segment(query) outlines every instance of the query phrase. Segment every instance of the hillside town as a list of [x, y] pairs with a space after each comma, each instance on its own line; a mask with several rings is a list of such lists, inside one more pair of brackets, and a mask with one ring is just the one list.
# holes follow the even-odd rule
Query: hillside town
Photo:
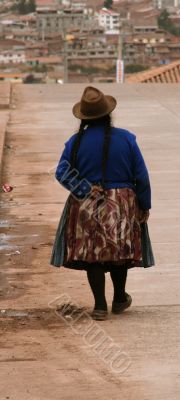
[[180, 0], [77, 0], [22, 0], [18, 1], [0, 0], [0, 80], [7, 80], [31, 83], [36, 82], [54, 82], [58, 83], [75, 82], [122, 82], [126, 76], [142, 71], [150, 70], [156, 67], [165, 66], [180, 60]]

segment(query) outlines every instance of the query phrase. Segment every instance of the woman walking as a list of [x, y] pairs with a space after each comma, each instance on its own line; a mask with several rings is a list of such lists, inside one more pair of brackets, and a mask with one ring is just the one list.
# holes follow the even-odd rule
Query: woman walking
[[141, 224], [147, 221], [151, 204], [151, 192], [148, 172], [140, 150], [137, 144], [135, 135], [123, 129], [112, 127], [111, 114], [117, 105], [114, 97], [106, 95], [94, 87], [87, 87], [84, 91], [80, 102], [76, 103], [73, 108], [73, 113], [75, 117], [81, 120], [79, 131], [67, 141], [56, 171], [56, 179], [71, 192], [62, 215], [56, 237], [51, 261], [52, 265], [87, 271], [87, 278], [94, 297], [95, 303], [92, 315], [94, 319], [103, 320], [107, 318], [108, 310], [105, 293], [105, 273], [110, 271], [114, 292], [112, 304], [112, 312], [116, 314], [120, 313], [131, 305], [132, 299], [125, 289], [128, 269], [142, 265], [141, 231]]

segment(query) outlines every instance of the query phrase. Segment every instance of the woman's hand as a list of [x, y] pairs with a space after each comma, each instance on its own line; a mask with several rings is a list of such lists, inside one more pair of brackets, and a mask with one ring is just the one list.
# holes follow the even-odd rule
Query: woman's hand
[[145, 210], [139, 210], [139, 220], [140, 224], [147, 222], [148, 218], [149, 218], [150, 214], [149, 210], [143, 211]]
[[101, 186], [97, 185], [93, 185], [91, 189], [91, 190], [90, 194], [94, 197], [97, 197], [98, 195], [103, 193], [103, 188]]

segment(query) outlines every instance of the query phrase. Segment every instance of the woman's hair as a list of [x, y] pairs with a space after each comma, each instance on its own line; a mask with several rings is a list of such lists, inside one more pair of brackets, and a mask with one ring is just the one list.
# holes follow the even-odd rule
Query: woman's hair
[[111, 135], [111, 130], [112, 124], [111, 117], [109, 114], [101, 118], [92, 120], [82, 120], [75, 140], [73, 146], [71, 156], [71, 167], [73, 170], [76, 166], [77, 155], [80, 144], [84, 133], [84, 129], [86, 125], [90, 126], [95, 125], [100, 122], [105, 125], [104, 126], [104, 143], [103, 147], [102, 168], [102, 186], [104, 187], [106, 176], [106, 171], [108, 156], [109, 147]]
[[79, 131], [77, 132], [75, 140], [73, 144], [71, 155], [71, 167], [73, 170], [76, 166], [76, 163], [77, 155], [81, 140], [84, 133], [84, 129], [87, 124], [88, 123], [84, 120], [81, 120], [80, 127], [79, 126]]
[[104, 118], [104, 124], [105, 128], [104, 133], [104, 141], [103, 150], [102, 167], [102, 187], [104, 187], [105, 183], [106, 175], [106, 171], [108, 156], [110, 142], [111, 134], [111, 117], [112, 116], [108, 115]]

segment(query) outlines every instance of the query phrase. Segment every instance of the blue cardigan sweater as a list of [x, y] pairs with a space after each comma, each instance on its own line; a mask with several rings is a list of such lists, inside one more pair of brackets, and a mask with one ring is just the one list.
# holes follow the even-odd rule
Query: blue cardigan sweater
[[[136, 192], [141, 210], [147, 210], [151, 208], [151, 191], [148, 172], [141, 152], [137, 144], [135, 135], [126, 130], [113, 127], [110, 142], [107, 165], [105, 189], [116, 188], [131, 188]], [[81, 141], [77, 156], [76, 171], [72, 171], [70, 165], [72, 147], [76, 136], [76, 134], [71, 137], [65, 144], [65, 148], [60, 159], [56, 172], [56, 178], [62, 185], [78, 197], [84, 197], [90, 192], [92, 184], [96, 184], [101, 183], [102, 177], [102, 160], [104, 136], [104, 129], [102, 125], [91, 126], [86, 128]]]

